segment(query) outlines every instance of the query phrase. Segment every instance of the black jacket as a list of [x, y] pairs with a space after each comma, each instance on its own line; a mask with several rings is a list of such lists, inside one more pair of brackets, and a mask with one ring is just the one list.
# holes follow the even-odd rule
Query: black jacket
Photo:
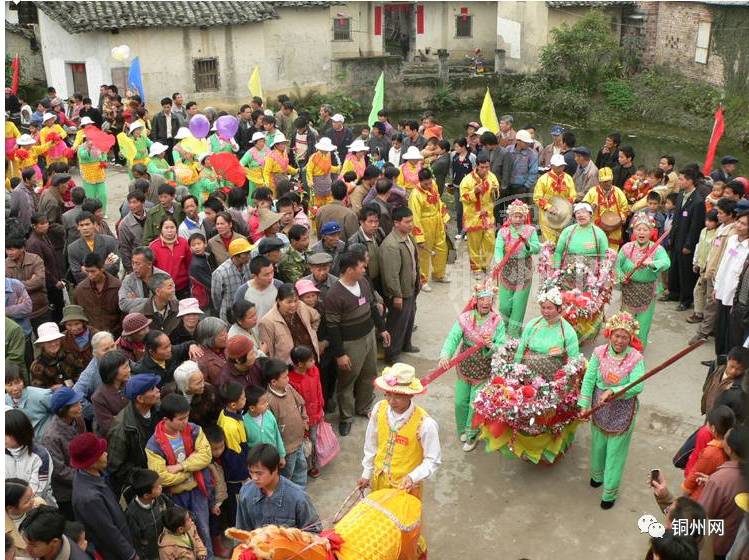
[[251, 148], [251, 139], [253, 135], [257, 130], [252, 122], [253, 121], [245, 121], [240, 118], [239, 121], [239, 126], [234, 138], [239, 147], [239, 150], [236, 157], [241, 158], [244, 153]]
[[130, 477], [134, 468], [147, 468], [147, 459], [145, 449], [146, 444], [153, 433], [159, 418], [156, 410], [152, 409], [150, 418], [146, 419], [139, 414], [135, 408], [134, 404], [131, 402], [115, 416], [108, 435], [108, 461], [107, 468], [111, 475], [112, 485], [118, 496], [130, 482]]
[[332, 143], [337, 147], [337, 152], [340, 161], [342, 164], [348, 151], [348, 146], [353, 143], [353, 133], [351, 129], [347, 127], [342, 128], [339, 132], [332, 128], [323, 135], [331, 139]]
[[92, 106], [89, 110], [82, 108], [79, 114], [81, 118], [88, 116], [94, 123], [97, 127], [101, 128], [103, 121], [102, 113], [99, 109]]
[[684, 195], [683, 191], [679, 193], [674, 211], [674, 218], [670, 236], [672, 249], [680, 252], [683, 248], [687, 248], [693, 253], [698, 242], [701, 230], [704, 226], [705, 214], [705, 206], [704, 199], [696, 190], [693, 191], [685, 206], [683, 203]]
[[603, 153], [602, 149], [598, 151], [595, 161], [596, 167], [601, 170], [604, 167], [608, 167], [613, 169], [618, 163], [619, 150], [617, 146], [612, 152], [608, 153]]
[[94, 476], [79, 469], [74, 476], [72, 504], [76, 519], [84, 525], [88, 539], [93, 543], [100, 555], [108, 560], [129, 560], [137, 556], [135, 550], [125, 516], [114, 493], [102, 477]]
[[295, 149], [296, 141], [296, 133], [294, 133], [290, 139], [290, 148], [289, 150], [292, 166], [299, 168], [301, 166], [306, 165], [312, 155], [316, 151], [314, 147], [318, 140], [317, 136], [311, 129], [307, 128], [307, 136], [306, 134], [307, 146], [304, 157], [300, 159], [296, 157]]
[[172, 345], [172, 356], [166, 363], [166, 367], [163, 367], [156, 363], [147, 351], [142, 360], [136, 364], [133, 370], [133, 374], [144, 373], [153, 373], [158, 375], [162, 378], [161, 386], [174, 380], [173, 375], [176, 368], [185, 361], [189, 359], [189, 346], [194, 343], [191, 341], [180, 344]]
[[147, 509], [143, 507], [133, 498], [125, 511], [125, 515], [136, 550], [140, 560], [159, 560], [158, 540], [163, 528], [162, 515], [167, 508], [175, 505], [168, 495], [163, 494], [152, 502], [151, 507]]
[[[623, 189], [625, 182], [632, 176], [636, 173], [636, 167], [634, 164], [626, 168], [621, 166], [618, 164], [612, 168], [613, 176], [613, 185], [622, 189]], [[568, 172], [567, 168], [565, 171]]]
[[[151, 138], [154, 142], [157, 141], [167, 145], [168, 143], [166, 121], [166, 116], [163, 112], [159, 112], [153, 117], [151, 127]], [[173, 139], [176, 135], [180, 127], [178, 118], [173, 114], [171, 114], [171, 138]]]

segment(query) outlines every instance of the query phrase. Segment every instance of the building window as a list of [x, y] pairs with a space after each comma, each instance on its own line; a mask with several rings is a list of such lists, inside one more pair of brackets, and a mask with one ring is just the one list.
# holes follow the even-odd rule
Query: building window
[[194, 60], [194, 75], [195, 87], [197, 92], [219, 90], [218, 62], [218, 58], [203, 58]]
[[12, 3], [7, 4], [10, 11], [17, 11], [18, 24], [21, 25], [38, 24], [38, 17], [37, 8], [33, 2], [24, 2], [16, 4]]
[[338, 41], [351, 41], [351, 18], [337, 18], [333, 20], [333, 40]]
[[456, 18], [456, 37], [461, 38], [468, 38], [472, 37], [472, 16], [468, 15], [457, 15]]
[[711, 22], [699, 22], [698, 28], [695, 55], [695, 62], [702, 64], [707, 64], [709, 48], [711, 27]]

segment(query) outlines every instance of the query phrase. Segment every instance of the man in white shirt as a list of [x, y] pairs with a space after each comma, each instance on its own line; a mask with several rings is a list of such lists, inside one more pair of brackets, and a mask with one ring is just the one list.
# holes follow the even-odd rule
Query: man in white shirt
[[[262, 318], [275, 304], [277, 292], [277, 287], [274, 282], [274, 265], [266, 256], [260, 255], [253, 258], [250, 262], [250, 267], [251, 279], [240, 287], [236, 292], [233, 299], [233, 304], [245, 299], [254, 303], [257, 311], [257, 317], [258, 323]], [[258, 328], [256, 325], [253, 329], [256, 336], [258, 336]]]

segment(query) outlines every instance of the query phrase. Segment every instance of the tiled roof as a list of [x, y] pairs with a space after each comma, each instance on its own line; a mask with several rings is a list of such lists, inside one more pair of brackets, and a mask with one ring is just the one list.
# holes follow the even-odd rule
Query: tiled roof
[[[38, 8], [68, 31], [74, 33], [132, 28], [169, 27], [208, 27], [259, 22], [279, 17], [272, 2], [254, 1], [192, 1], [188, 2], [172, 1], [159, 2], [153, 1], [82, 1], [80, 2], [35, 2]], [[324, 2], [292, 2], [288, 4], [308, 4], [322, 5]]]
[[5, 30], [9, 32], [21, 35], [27, 39], [34, 39], [34, 32], [30, 29], [26, 27], [16, 24], [11, 23], [6, 20], [5, 23]]
[[605, 1], [607, 0], [569, 1], [562, 0], [560, 1], [546, 1], [547, 6], [553, 8], [578, 7], [590, 7], [594, 6], [601, 7], [613, 7], [629, 5], [635, 5], [634, 1], [621, 0]]

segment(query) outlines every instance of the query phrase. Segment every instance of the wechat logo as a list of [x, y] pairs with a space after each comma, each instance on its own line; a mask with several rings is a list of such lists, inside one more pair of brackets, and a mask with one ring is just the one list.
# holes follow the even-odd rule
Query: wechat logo
[[653, 515], [649, 514], [643, 514], [638, 520], [637, 524], [641, 534], [646, 533], [651, 537], [656, 538], [662, 538], [665, 533], [665, 528], [663, 524], [659, 523]]

